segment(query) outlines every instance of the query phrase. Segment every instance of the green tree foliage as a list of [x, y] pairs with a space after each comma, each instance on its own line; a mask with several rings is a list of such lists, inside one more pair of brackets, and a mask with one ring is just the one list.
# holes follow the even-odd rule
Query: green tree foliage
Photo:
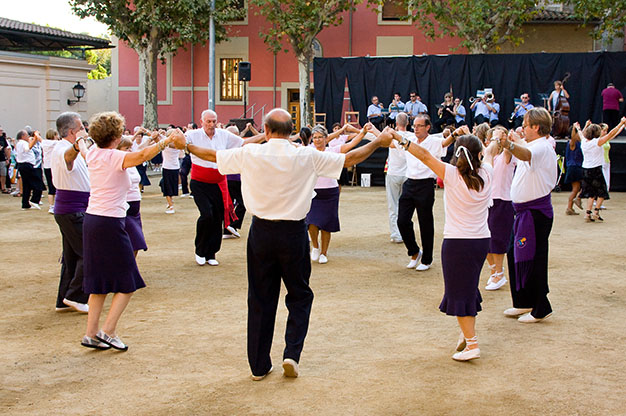
[[428, 37], [432, 39], [439, 37], [449, 36], [459, 38], [461, 47], [466, 47], [471, 54], [485, 53], [493, 49], [498, 49], [501, 44], [508, 42], [518, 45], [523, 42], [522, 25], [533, 18], [537, 11], [537, 1], [531, 0], [403, 0], [410, 10], [410, 16], [415, 24]]
[[565, 3], [573, 7], [575, 16], [586, 23], [599, 21], [599, 23], [592, 32], [592, 36], [597, 39], [604, 37], [609, 41], [617, 37], [624, 37], [624, 31], [626, 24], [626, 0], [570, 0]]
[[180, 48], [190, 43], [194, 44], [206, 41], [209, 37], [209, 23], [212, 13], [215, 19], [216, 41], [226, 38], [224, 24], [242, 15], [243, 11], [238, 6], [238, 0], [217, 0], [215, 12], [211, 11], [210, 0], [106, 0], [69, 0], [74, 12], [82, 18], [92, 16], [109, 27], [112, 33], [120, 39], [126, 42], [138, 53], [144, 73], [144, 125], [149, 128], [158, 127], [157, 104], [157, 61], [166, 53], [174, 53]]
[[103, 49], [101, 50], [89, 50], [85, 51], [86, 60], [89, 64], [97, 66], [88, 75], [88, 79], [103, 79], [111, 76], [111, 49]]
[[300, 103], [301, 125], [309, 124], [311, 119], [310, 108], [310, 81], [309, 68], [313, 58], [312, 42], [325, 27], [343, 24], [344, 12], [355, 9], [360, 0], [351, 1], [331, 0], [251, 0], [252, 4], [258, 8], [257, 13], [263, 16], [270, 25], [263, 28], [260, 35], [268, 46], [270, 50], [276, 53], [283, 49], [283, 42], [288, 41], [297, 59], [299, 68]]

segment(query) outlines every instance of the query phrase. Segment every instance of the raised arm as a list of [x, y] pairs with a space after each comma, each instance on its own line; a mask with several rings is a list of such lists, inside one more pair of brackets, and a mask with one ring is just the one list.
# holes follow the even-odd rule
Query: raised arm
[[602, 146], [603, 145], [614, 138], [623, 130], [625, 125], [626, 125], [626, 117], [622, 117], [622, 118], [619, 124], [608, 133], [604, 136], [600, 137], [598, 141], [598, 146]]
[[[171, 132], [168, 137], [159, 140], [159, 132], [155, 132], [158, 134], [152, 138], [158, 142], [155, 144], [138, 151], [126, 153], [124, 157], [123, 166], [124, 169], [139, 165], [146, 161], [151, 159], [166, 148], [170, 143], [175, 142]], [[178, 129], [173, 131], [179, 131]]]
[[500, 138], [500, 142], [503, 147], [511, 152], [513, 156], [522, 161], [530, 162], [532, 154], [529, 149], [522, 144], [519, 136], [512, 131], [510, 131], [508, 136], [504, 135]]
[[345, 158], [344, 167], [349, 167], [357, 164], [363, 161], [369, 157], [378, 147], [388, 147], [392, 140], [391, 136], [381, 138], [382, 134], [374, 140], [365, 145], [358, 148], [352, 150], [347, 153]]
[[184, 135], [180, 130], [177, 129], [170, 132], [169, 136], [173, 139], [172, 141], [177, 149], [183, 149], [187, 152], [193, 154], [198, 157], [204, 160], [211, 162], [216, 162], [216, 151], [212, 149], [205, 148], [192, 144], [188, 144]]
[[368, 131], [368, 126], [372, 125], [371, 124], [371, 123], [367, 123], [351, 141], [346, 143], [341, 146], [341, 148], [340, 152], [342, 153], [346, 153], [351, 150], [359, 144]]
[[394, 130], [389, 128], [384, 130], [378, 138], [384, 138], [384, 136], [389, 135], [396, 141], [398, 146], [403, 148], [421, 161], [439, 177], [444, 180], [445, 174], [445, 163], [431, 155], [426, 149], [404, 138]]
[[266, 141], [266, 137], [265, 133], [259, 133], [255, 135], [247, 138], [243, 140], [243, 145], [246, 145], [252, 143], [261, 143], [265, 141]]

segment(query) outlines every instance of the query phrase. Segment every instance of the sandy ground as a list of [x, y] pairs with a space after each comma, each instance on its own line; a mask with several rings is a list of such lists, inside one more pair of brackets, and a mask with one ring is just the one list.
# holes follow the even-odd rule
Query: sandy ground
[[[56, 313], [54, 308], [59, 274], [60, 234], [52, 216], [43, 211], [21, 211], [18, 199], [2, 195], [0, 201], [4, 248], [0, 286], [0, 303], [3, 307], [0, 325], [0, 413], [9, 415], [93, 414], [104, 415], [296, 415], [405, 415], [497, 415], [624, 415], [626, 290], [624, 271], [626, 250], [623, 240], [626, 194], [613, 193], [602, 224], [585, 224], [580, 216], [564, 216], [566, 193], [552, 195], [557, 214], [551, 237], [550, 285], [554, 316], [540, 324], [522, 324], [501, 314], [510, 304], [509, 285], [497, 292], [482, 291], [484, 302], [476, 324], [483, 358], [467, 364], [451, 360], [458, 333], [456, 320], [437, 311], [443, 290], [439, 253], [443, 223], [442, 191], [437, 191], [435, 267], [423, 273], [405, 269], [407, 258], [403, 245], [390, 244], [384, 188], [344, 188], [340, 203], [342, 232], [333, 235], [327, 265], [314, 264], [311, 281], [315, 296], [310, 329], [301, 360], [301, 376], [295, 380], [282, 377], [281, 365], [286, 310], [281, 299], [272, 354], [276, 371], [259, 383], [250, 381], [245, 349], [246, 302], [245, 239], [224, 241], [219, 267], [197, 267], [193, 257], [193, 241], [197, 211], [191, 199], [176, 199], [176, 215], [165, 215], [165, 203], [154, 185], [147, 189], [141, 208], [149, 251], [140, 253], [137, 263], [149, 287], [136, 293], [120, 323], [118, 333], [130, 346], [128, 353], [92, 351], [79, 346], [87, 316], [72, 312]], [[481, 289], [488, 277], [485, 269], [481, 279]], [[248, 216], [242, 235], [247, 237]]]

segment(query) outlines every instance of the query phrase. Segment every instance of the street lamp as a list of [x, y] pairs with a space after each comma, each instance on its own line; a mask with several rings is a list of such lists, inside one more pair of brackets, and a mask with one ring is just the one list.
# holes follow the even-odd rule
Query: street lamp
[[67, 102], [68, 105], [72, 105], [78, 102], [84, 97], [85, 92], [86, 88], [79, 83], [81, 82], [77, 82], [77, 84], [73, 86], [72, 91], [73, 89], [74, 98], [75, 96], [76, 100], [72, 100], [68, 99]]

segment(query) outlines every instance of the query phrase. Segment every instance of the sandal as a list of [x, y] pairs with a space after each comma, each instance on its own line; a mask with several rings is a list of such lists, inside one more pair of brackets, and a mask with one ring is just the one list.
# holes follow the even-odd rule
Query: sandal
[[593, 211], [587, 210], [584, 219], [585, 217], [585, 222], [593, 222], [595, 221], [594, 218], [591, 217]]
[[466, 346], [464, 350], [460, 352], [455, 353], [452, 358], [457, 361], [467, 361], [475, 359], [480, 358], [480, 348], [469, 349], [470, 346], [477, 345], [477, 336], [470, 338], [465, 338]]
[[598, 208], [596, 208], [594, 209], [595, 213], [593, 216], [593, 220], [603, 221], [603, 219], [599, 214], [600, 209]]
[[495, 281], [491, 280], [487, 285], [484, 290], [497, 290], [499, 289], [507, 283], [507, 280], [505, 276], [504, 269], [502, 271], [494, 274], [494, 277], [498, 277], [501, 278], [497, 281]]
[[492, 271], [491, 272], [490, 276], [487, 282], [487, 286], [488, 285], [492, 282], [493, 277], [495, 277], [496, 273], [496, 265], [494, 264], [488, 264], [488, 268]]

